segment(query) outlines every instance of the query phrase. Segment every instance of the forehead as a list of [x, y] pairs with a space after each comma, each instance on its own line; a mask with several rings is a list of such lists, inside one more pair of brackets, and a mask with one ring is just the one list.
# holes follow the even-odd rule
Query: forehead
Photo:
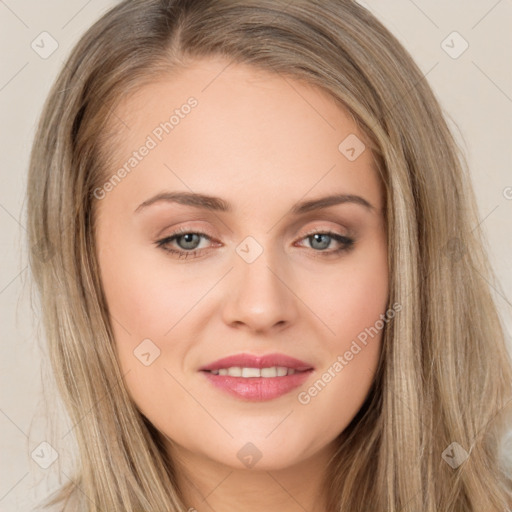
[[[204, 59], [192, 63], [185, 69], [144, 86], [121, 102], [111, 118], [119, 142], [111, 150], [112, 161], [106, 173], [106, 179], [124, 165], [130, 173], [117, 188], [132, 196], [159, 192], [160, 188], [188, 188], [223, 197], [229, 191], [238, 196], [264, 194], [270, 199], [279, 200], [288, 195], [302, 197], [310, 191], [321, 193], [342, 185], [348, 194], [366, 190], [378, 208], [380, 200], [380, 187], [370, 149], [365, 149], [366, 139], [349, 113], [326, 92], [321, 89], [286, 76], [216, 59]], [[145, 146], [149, 147], [143, 156], [133, 154]], [[126, 163], [135, 158], [133, 169]]]

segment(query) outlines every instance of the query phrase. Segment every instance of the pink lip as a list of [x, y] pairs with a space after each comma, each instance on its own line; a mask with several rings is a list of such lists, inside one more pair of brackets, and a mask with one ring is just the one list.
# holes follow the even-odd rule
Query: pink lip
[[209, 371], [232, 367], [260, 368], [265, 368], [279, 366], [290, 368], [300, 371], [313, 370], [313, 366], [303, 361], [285, 355], [283, 354], [275, 353], [262, 356], [256, 356], [248, 354], [239, 354], [220, 359], [208, 365], [204, 366], [199, 369], [200, 371], [207, 370]]
[[311, 374], [312, 370], [281, 377], [264, 378], [260, 377], [246, 378], [216, 375], [208, 372], [204, 372], [205, 377], [209, 380], [211, 384], [228, 393], [239, 398], [254, 401], [264, 401], [274, 399], [287, 393], [300, 386]]
[[[314, 369], [310, 364], [282, 354], [271, 354], [264, 356], [254, 356], [247, 354], [240, 354], [218, 360], [200, 369], [212, 385], [236, 397], [252, 401], [264, 401], [273, 399], [283, 395], [298, 387], [310, 376]], [[263, 368], [279, 366], [295, 369], [296, 373], [287, 376], [266, 378], [260, 377], [243, 378], [212, 374], [208, 370], [216, 370], [235, 366], [253, 368]]]

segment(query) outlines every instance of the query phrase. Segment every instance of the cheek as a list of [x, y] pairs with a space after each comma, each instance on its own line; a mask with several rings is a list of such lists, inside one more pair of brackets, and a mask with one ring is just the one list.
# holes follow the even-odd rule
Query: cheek
[[[143, 373], [144, 377], [140, 379], [141, 384], [146, 381], [150, 370], [154, 365], [146, 367], [136, 357], [138, 347], [143, 342], [148, 346], [152, 359], [162, 347], [161, 340], [184, 313], [184, 306], [187, 302], [187, 288], [179, 290], [175, 287], [171, 287], [165, 282], [161, 269], [148, 259], [149, 251], [141, 251], [140, 246], [130, 242], [130, 237], [118, 230], [105, 228], [98, 236], [98, 243], [101, 248], [98, 255], [102, 284], [109, 312], [118, 355], [123, 373], [130, 372], [127, 381]], [[152, 340], [149, 344], [145, 340]]]
[[[181, 342], [175, 335], [181, 328], [181, 321], [196, 301], [201, 289], [196, 280], [186, 279], [175, 270], [164, 265], [159, 267], [148, 261], [134, 249], [116, 253], [104, 254], [101, 262], [103, 286], [110, 314], [117, 354], [128, 392], [141, 412], [153, 420], [166, 417], [161, 406], [170, 395], [179, 403], [188, 404], [187, 396], [181, 387], [176, 383], [168, 372], [175, 373], [168, 359], [170, 344], [172, 338], [172, 353], [174, 361], [181, 361], [186, 349], [185, 336]], [[200, 413], [192, 409], [188, 414], [192, 416]]]
[[204, 292], [204, 283], [183, 270], [180, 265], [169, 263], [160, 253], [155, 261], [156, 250], [141, 250], [140, 245], [125, 243], [122, 251], [117, 250], [112, 242], [99, 255], [102, 282], [109, 310], [113, 318], [113, 327], [118, 335], [117, 340], [126, 339], [128, 332], [137, 336], [161, 338], [182, 318]]
[[325, 339], [329, 340], [340, 349], [366, 329], [374, 325], [381, 315], [385, 313], [388, 300], [389, 289], [386, 246], [382, 244], [375, 244], [369, 249], [347, 257], [346, 261], [322, 274], [316, 274], [313, 286], [309, 288], [309, 303], [318, 317], [322, 319], [326, 327], [326, 335]]
[[381, 345], [382, 332], [379, 332], [365, 345], [358, 341], [346, 344], [343, 348], [333, 353], [329, 362], [318, 373], [308, 386], [301, 390], [297, 396], [298, 408], [296, 418], [302, 418], [303, 422], [314, 426], [315, 435], [313, 444], [319, 448], [325, 440], [335, 439], [350, 423], [361, 408], [369, 393], [378, 364]]
[[386, 309], [388, 302], [388, 277], [386, 255], [378, 258], [374, 252], [372, 265], [366, 260], [345, 268], [337, 277], [326, 282], [330, 285], [324, 288], [325, 294], [316, 296], [319, 310], [323, 310], [326, 320], [325, 322], [334, 333], [325, 331], [325, 347], [329, 355], [324, 364], [310, 384], [301, 391], [297, 398], [300, 407], [305, 418], [313, 419], [322, 429], [318, 435], [328, 439], [333, 438], [346, 428], [363, 404], [371, 387], [377, 369], [382, 346], [382, 339], [386, 323], [381, 319], [386, 317]]

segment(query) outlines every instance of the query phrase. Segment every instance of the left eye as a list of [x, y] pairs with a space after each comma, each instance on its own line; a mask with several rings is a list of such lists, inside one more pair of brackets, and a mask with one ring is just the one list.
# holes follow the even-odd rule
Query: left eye
[[[157, 242], [157, 246], [173, 254], [177, 254], [180, 257], [186, 258], [190, 256], [195, 256], [197, 252], [201, 252], [197, 247], [203, 237], [207, 240], [212, 240], [209, 236], [203, 233], [193, 232], [178, 232]], [[178, 249], [170, 247], [170, 244], [175, 241], [178, 245]]]

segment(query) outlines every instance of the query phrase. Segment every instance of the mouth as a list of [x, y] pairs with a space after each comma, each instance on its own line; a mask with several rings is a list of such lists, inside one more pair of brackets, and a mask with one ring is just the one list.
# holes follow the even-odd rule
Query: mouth
[[270, 378], [283, 377], [297, 373], [306, 372], [310, 370], [297, 370], [293, 368], [278, 366], [260, 368], [246, 367], [233, 366], [228, 368], [221, 368], [214, 370], [203, 370], [215, 375], [246, 378]]
[[303, 361], [281, 354], [273, 354], [265, 356], [255, 356], [248, 354], [241, 354], [222, 359], [200, 369], [210, 383], [215, 387], [237, 398], [250, 401], [262, 401], [271, 400], [284, 395], [301, 385], [314, 372], [314, 367]]

